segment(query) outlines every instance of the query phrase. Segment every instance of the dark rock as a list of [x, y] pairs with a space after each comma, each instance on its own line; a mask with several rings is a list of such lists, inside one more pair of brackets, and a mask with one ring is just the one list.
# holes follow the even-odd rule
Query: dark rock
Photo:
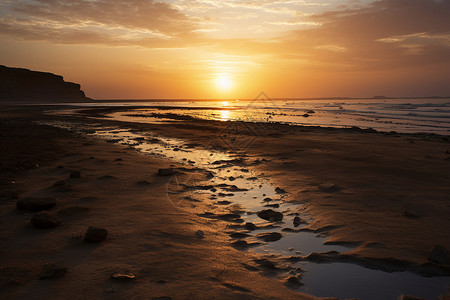
[[296, 277], [295, 276], [291, 276], [286, 280], [285, 285], [292, 288], [297, 288], [302, 286], [303, 285], [300, 280]]
[[162, 176], [171, 176], [177, 173], [177, 171], [171, 168], [167, 168], [165, 169], [158, 169], [158, 171], [157, 175]]
[[127, 272], [123, 272], [125, 273], [114, 273], [111, 275], [111, 279], [119, 281], [131, 281], [136, 279], [136, 276], [134, 274]]
[[237, 179], [235, 177], [231, 176], [228, 178], [230, 181], [234, 181]]
[[272, 262], [266, 259], [258, 259], [254, 260], [254, 261], [263, 268], [272, 270], [276, 270], [277, 268]]
[[164, 296], [160, 297], [154, 297], [150, 298], [153, 300], [172, 300], [172, 297]]
[[70, 178], [76, 179], [81, 178], [81, 173], [78, 171], [71, 171], [70, 176]]
[[46, 263], [48, 264], [45, 264], [39, 276], [39, 279], [57, 279], [61, 277], [67, 273], [67, 269], [63, 266], [51, 263]]
[[274, 222], [282, 221], [283, 217], [283, 214], [279, 212], [274, 211], [271, 209], [266, 209], [268, 210], [263, 210], [258, 212], [257, 215], [261, 218], [269, 221]]
[[204, 238], [204, 232], [201, 230], [197, 230], [196, 233], [195, 232], [197, 238], [202, 239]]
[[106, 229], [102, 228], [98, 228], [93, 226], [90, 226], [87, 230], [85, 234], [84, 240], [88, 242], [101, 242], [105, 240], [107, 236], [108, 233]]
[[31, 219], [31, 223], [35, 226], [39, 228], [52, 228], [57, 226], [62, 222], [55, 216], [47, 212], [41, 212], [34, 214], [32, 218]]
[[239, 239], [248, 237], [251, 236], [247, 234], [242, 232], [236, 232], [231, 234], [230, 233], [230, 237], [235, 239]]
[[143, 180], [136, 183], [139, 185], [144, 186], [152, 185], [150, 184], [152, 183], [146, 180]]
[[258, 235], [257, 234], [257, 238], [262, 240], [265, 242], [272, 242], [280, 240], [282, 238], [282, 234], [281, 234], [277, 232], [271, 232], [269, 233], [262, 233]]
[[267, 207], [278, 208], [281, 206], [278, 204], [267, 204], [263, 206]]
[[275, 190], [276, 193], [279, 194], [285, 194], [288, 193], [284, 190], [278, 187], [276, 187]]
[[244, 228], [248, 230], [253, 231], [257, 229], [256, 225], [252, 223], [248, 222], [246, 224], [245, 222]]
[[302, 220], [297, 216], [295, 216], [293, 221], [294, 227], [298, 227], [302, 222]]
[[21, 210], [32, 211], [40, 211], [48, 209], [54, 207], [56, 204], [56, 199], [52, 198], [38, 198], [31, 197], [27, 198], [19, 199], [16, 203], [16, 205], [17, 209]]
[[432, 249], [429, 254], [428, 259], [429, 260], [439, 264], [448, 265], [450, 266], [450, 251], [444, 247], [439, 245], [435, 245]]

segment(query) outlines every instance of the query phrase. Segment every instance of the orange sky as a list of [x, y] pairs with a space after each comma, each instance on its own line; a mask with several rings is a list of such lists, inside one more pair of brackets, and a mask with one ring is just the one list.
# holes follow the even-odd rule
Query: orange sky
[[450, 0], [336, 0], [330, 1], [308, 0], [258, 0], [193, 0], [170, 0], [158, 2], [151, 0], [33, 0], [2, 0], [0, 4], [0, 64], [62, 74], [66, 80], [80, 83], [88, 96], [99, 99], [144, 98], [253, 98], [262, 90], [272, 97], [327, 97], [336, 96], [367, 97], [377, 95], [400, 96], [450, 96]]

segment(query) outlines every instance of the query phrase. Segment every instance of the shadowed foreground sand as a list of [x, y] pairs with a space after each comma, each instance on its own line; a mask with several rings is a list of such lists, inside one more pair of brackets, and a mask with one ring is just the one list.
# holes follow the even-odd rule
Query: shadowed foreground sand
[[[1, 297], [22, 299], [66, 298], [83, 299], [133, 299], [165, 297], [176, 299], [256, 299], [310, 299], [285, 286], [286, 276], [255, 264], [256, 255], [230, 247], [226, 222], [198, 217], [198, 213], [215, 210], [207, 199], [176, 206], [167, 198], [167, 183], [170, 177], [156, 175], [159, 168], [185, 168], [168, 160], [146, 157], [127, 147], [100, 141], [60, 129], [32, 124], [32, 120], [57, 120], [65, 117], [42, 116], [37, 108], [26, 114], [5, 108], [1, 116], [2, 152], [0, 251]], [[228, 122], [213, 122], [190, 120], [183, 126], [126, 124], [129, 128], [151, 130], [165, 136], [188, 139], [207, 149], [213, 136], [222, 150], [245, 152], [245, 157], [265, 161], [255, 166], [278, 186], [287, 191], [287, 201], [304, 203], [315, 222], [303, 229], [326, 235], [329, 243], [351, 245], [356, 248], [345, 257], [320, 254], [310, 260], [348, 261], [387, 270], [398, 268], [423, 274], [438, 275], [449, 274], [448, 267], [430, 262], [427, 258], [431, 248], [438, 244], [450, 249], [450, 186], [449, 140], [434, 136], [382, 134], [351, 130], [337, 130], [270, 125], [245, 131], [242, 126], [230, 133]], [[61, 225], [51, 229], [38, 229], [29, 223], [32, 213], [16, 210], [16, 200], [28, 196], [57, 198], [58, 203], [50, 211], [60, 217]], [[59, 263], [67, 268], [67, 274], [56, 280], [37, 280], [44, 263]], [[95, 244], [83, 242], [83, 235], [89, 226], [105, 227], [109, 233], [105, 242]], [[114, 272], [135, 274], [136, 280], [121, 282], [110, 279]], [[73, 116], [70, 121], [96, 122]], [[80, 172], [81, 178], [69, 178], [72, 171]], [[199, 183], [206, 179], [197, 174]], [[104, 119], [103, 124], [116, 124]]]

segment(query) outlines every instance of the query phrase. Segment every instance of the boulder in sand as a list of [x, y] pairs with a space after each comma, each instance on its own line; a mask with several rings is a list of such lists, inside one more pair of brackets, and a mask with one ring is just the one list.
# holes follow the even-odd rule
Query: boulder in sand
[[16, 205], [17, 209], [21, 210], [32, 211], [40, 211], [48, 209], [54, 207], [56, 204], [56, 199], [52, 198], [45, 198], [30, 197], [26, 198], [20, 199], [16, 202]]
[[283, 217], [283, 214], [279, 212], [277, 212], [271, 209], [265, 209], [267, 210], [262, 210], [257, 213], [258, 217], [269, 221], [274, 222], [282, 221]]
[[296, 216], [293, 221], [293, 223], [294, 227], [298, 227], [302, 222], [303, 221], [299, 218], [301, 217]]
[[253, 231], [257, 229], [256, 225], [250, 222], [246, 222], [248, 223], [245, 223], [244, 228], [248, 230]]
[[295, 276], [291, 276], [286, 280], [285, 285], [292, 288], [298, 288], [302, 286], [302, 284], [300, 280]]
[[106, 229], [102, 228], [94, 227], [95, 226], [90, 226], [87, 230], [85, 234], [84, 240], [88, 242], [98, 243], [104, 241], [106, 238], [108, 233]]
[[428, 260], [432, 261], [436, 263], [450, 266], [450, 250], [449, 250], [442, 246], [438, 245], [435, 245], [429, 253]]
[[34, 214], [32, 218], [31, 219], [31, 223], [35, 226], [39, 228], [52, 228], [58, 226], [61, 222], [61, 220], [59, 219], [54, 215], [47, 212], [41, 212]]
[[46, 263], [48, 264], [45, 264], [39, 276], [39, 279], [57, 279], [61, 277], [66, 274], [67, 270], [68, 269], [61, 265], [50, 263]]

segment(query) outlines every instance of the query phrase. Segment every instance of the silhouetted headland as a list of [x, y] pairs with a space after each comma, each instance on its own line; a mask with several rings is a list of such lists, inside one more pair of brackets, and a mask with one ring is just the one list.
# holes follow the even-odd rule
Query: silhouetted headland
[[13, 68], [0, 65], [0, 101], [29, 102], [69, 102], [80, 101], [84, 102], [91, 99], [86, 97], [79, 84], [65, 81], [62, 76], [44, 72], [35, 71], [19, 68]]

